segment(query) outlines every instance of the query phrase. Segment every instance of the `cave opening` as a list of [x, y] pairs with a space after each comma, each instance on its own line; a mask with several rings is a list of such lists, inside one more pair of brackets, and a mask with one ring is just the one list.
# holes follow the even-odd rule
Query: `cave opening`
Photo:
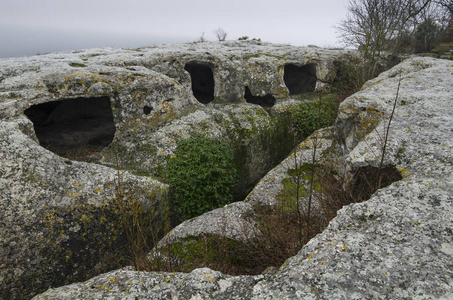
[[96, 161], [98, 153], [112, 142], [116, 131], [109, 97], [99, 97], [97, 98], [81, 98], [55, 101], [34, 105], [25, 110], [24, 113], [33, 123], [34, 129], [41, 146], [63, 157], [75, 160], [90, 161]]
[[212, 69], [209, 66], [197, 63], [187, 63], [185, 66], [185, 70], [188, 71], [191, 77], [192, 87], [193, 94], [198, 101], [204, 104], [207, 104], [213, 100], [214, 100], [214, 91], [215, 83]]
[[267, 94], [264, 96], [253, 96], [248, 86], [245, 86], [245, 93], [244, 97], [246, 101], [253, 104], [257, 104], [263, 107], [271, 107], [275, 104], [276, 100], [271, 94]]
[[317, 78], [316, 71], [316, 64], [312, 63], [306, 65], [300, 66], [293, 64], [286, 64], [284, 68], [284, 81], [289, 91], [289, 95], [296, 95], [309, 92], [314, 92], [316, 87]]

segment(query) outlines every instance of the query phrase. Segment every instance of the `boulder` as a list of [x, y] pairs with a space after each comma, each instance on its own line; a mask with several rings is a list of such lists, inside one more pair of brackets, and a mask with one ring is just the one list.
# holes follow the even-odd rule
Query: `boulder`
[[[330, 127], [319, 130], [295, 147], [289, 156], [286, 158], [278, 165], [266, 174], [248, 195], [244, 201], [253, 205], [276, 206], [279, 202], [278, 198], [285, 188], [284, 181], [292, 178], [291, 174], [291, 170], [295, 170], [301, 167], [304, 163], [312, 163], [313, 159], [313, 146], [316, 142], [317, 148], [314, 159], [318, 163], [323, 153], [332, 146], [333, 136], [333, 127]], [[306, 206], [306, 197], [303, 197], [303, 201], [300, 202], [301, 208]], [[305, 189], [309, 189], [305, 181], [300, 185], [303, 185]]]
[[[168, 186], [153, 179], [121, 172], [121, 178], [115, 169], [101, 165], [70, 160], [59, 156], [42, 147], [23, 131], [31, 122], [24, 117], [19, 115], [16, 119], [2, 120], [0, 124], [1, 145], [0, 150], [0, 227], [0, 257], [2, 257], [1, 280], [1, 299], [16, 299], [30, 297], [45, 286], [64, 284], [66, 277], [74, 276], [72, 280], [83, 279], [82, 270], [87, 273], [94, 272], [103, 259], [106, 249], [91, 238], [85, 238], [86, 233], [96, 236], [96, 231], [102, 229], [100, 217], [105, 216], [102, 209], [110, 206], [116, 197], [119, 177], [126, 190], [133, 191], [134, 197], [148, 206], [166, 206]], [[106, 235], [121, 229], [121, 223], [116, 223], [111, 230], [106, 230]], [[71, 240], [78, 241], [78, 244], [67, 243]], [[78, 249], [89, 245], [91, 249]], [[85, 227], [87, 231], [79, 231], [81, 227]], [[76, 256], [83, 253], [84, 259]], [[101, 245], [106, 240], [98, 240]], [[79, 259], [86, 265], [81, 266]]]
[[[452, 140], [453, 116], [450, 106], [453, 95], [453, 62], [446, 60], [414, 57], [405, 61], [366, 84], [361, 91], [350, 97], [341, 104], [339, 116], [334, 126], [334, 139], [331, 149], [335, 153], [339, 163], [344, 163], [344, 172], [352, 177], [362, 168], [379, 168], [384, 152], [383, 166], [393, 166], [401, 175], [402, 179], [380, 189], [365, 202], [351, 204], [342, 208], [324, 231], [316, 236], [272, 275], [230, 277], [205, 269], [198, 269], [190, 273], [175, 273], [175, 282], [165, 273], [122, 271], [101, 275], [86, 282], [49, 290], [33, 299], [97, 299], [101, 298], [124, 299], [131, 297], [162, 299], [172, 296], [179, 299], [369, 299], [379, 298], [400, 299], [449, 299], [453, 297], [453, 200], [451, 196], [453, 187]], [[209, 275], [214, 285], [192, 285], [193, 280], [198, 274], [206, 272], [217, 276]], [[219, 278], [223, 279], [224, 286], [235, 287], [230, 293], [217, 293], [222, 289]], [[121, 275], [121, 280], [116, 283], [116, 274]], [[389, 127], [388, 138], [386, 144], [384, 138]], [[387, 150], [382, 151], [384, 143]], [[264, 187], [262, 183], [256, 188]]]
[[[76, 284], [65, 286], [60, 288], [61, 293], [57, 294], [50, 291], [38, 296], [38, 299], [63, 299], [60, 297], [70, 299], [167, 299], [251, 299], [254, 290], [250, 288], [265, 277], [263, 276], [238, 276], [234, 277], [206, 268], [201, 268], [192, 271], [191, 273], [138, 272], [126, 269], [118, 270], [106, 274], [102, 277], [96, 277], [82, 284]], [[79, 287], [84, 285], [85, 289]]]

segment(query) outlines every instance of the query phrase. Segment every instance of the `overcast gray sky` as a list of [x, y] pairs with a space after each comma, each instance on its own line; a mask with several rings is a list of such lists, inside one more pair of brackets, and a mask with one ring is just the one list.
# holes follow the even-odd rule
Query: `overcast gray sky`
[[206, 40], [217, 40], [213, 32], [216, 28], [222, 28], [228, 33], [227, 40], [235, 40], [242, 35], [252, 38], [260, 38], [264, 41], [302, 46], [312, 44], [324, 47], [339, 45], [333, 26], [346, 16], [348, 0], [228, 0], [221, 1], [209, 0], [53, 0], [0, 0], [0, 57], [8, 57], [30, 55], [49, 52], [108, 46], [128, 48], [150, 46], [157, 44], [196, 41], [204, 31]]

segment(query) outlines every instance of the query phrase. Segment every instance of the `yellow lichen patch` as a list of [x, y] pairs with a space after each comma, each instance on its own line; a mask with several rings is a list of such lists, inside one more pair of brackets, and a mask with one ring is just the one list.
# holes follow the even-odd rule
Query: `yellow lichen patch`
[[117, 277], [115, 277], [111, 278], [108, 282], [108, 283], [112, 283], [115, 282], [116, 278]]
[[373, 109], [367, 108], [366, 111], [357, 115], [358, 122], [358, 126], [356, 129], [356, 134], [358, 139], [361, 140], [367, 135], [373, 131], [378, 125], [380, 121], [384, 119], [384, 114], [381, 112], [377, 111]]
[[410, 175], [411, 175], [410, 171], [409, 173], [407, 169], [403, 168], [398, 168], [398, 170], [403, 178], [405, 178], [409, 176]]

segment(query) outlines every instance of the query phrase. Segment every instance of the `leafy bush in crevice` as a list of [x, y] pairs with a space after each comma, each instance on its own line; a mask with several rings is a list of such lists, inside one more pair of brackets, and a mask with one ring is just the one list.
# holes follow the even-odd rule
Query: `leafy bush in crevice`
[[234, 159], [232, 151], [228, 144], [220, 141], [214, 138], [208, 138], [199, 134], [178, 142], [174, 157], [168, 161], [168, 182], [174, 193], [174, 202], [178, 208], [178, 213], [181, 219], [184, 220], [194, 217], [221, 206], [232, 202], [238, 176], [234, 163]]
[[330, 84], [330, 91], [338, 95], [340, 102], [360, 90], [365, 82], [376, 77], [381, 73], [388, 70], [401, 62], [403, 58], [401, 55], [384, 55], [373, 62], [371, 62], [359, 56], [353, 55], [344, 55], [339, 59], [335, 60], [333, 64], [335, 72], [335, 78]]
[[291, 114], [293, 130], [297, 141], [301, 141], [310, 135], [318, 129], [326, 127], [332, 125], [336, 117], [337, 111], [333, 103], [326, 102], [322, 101], [321, 103], [317, 101], [318, 102], [308, 102], [300, 103], [299, 105], [292, 109]]

